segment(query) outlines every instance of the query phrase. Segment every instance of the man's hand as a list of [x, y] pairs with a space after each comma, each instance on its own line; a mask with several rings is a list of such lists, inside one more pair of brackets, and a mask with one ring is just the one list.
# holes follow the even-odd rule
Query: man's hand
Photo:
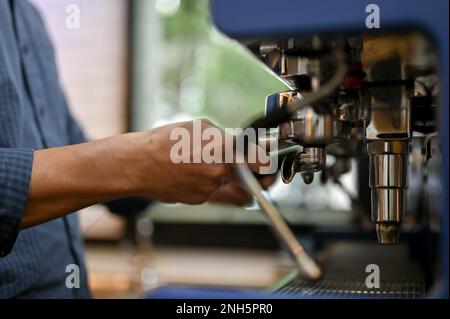
[[[171, 132], [175, 129], [182, 128], [189, 132], [189, 136], [193, 137], [193, 122], [184, 122], [164, 126], [154, 129], [143, 135], [141, 140], [136, 142], [136, 163], [134, 163], [138, 177], [141, 192], [146, 194], [157, 200], [170, 203], [175, 202], [190, 204], [199, 204], [204, 202], [223, 185], [236, 179], [231, 164], [222, 163], [194, 163], [193, 159], [197, 157], [201, 158], [203, 148], [208, 141], [202, 141], [200, 147], [193, 147], [192, 142], [189, 148], [191, 150], [189, 163], [174, 163], [170, 156], [172, 148], [177, 141], [169, 139]], [[215, 127], [210, 121], [201, 120], [201, 132], [209, 128]], [[211, 141], [217, 144], [217, 148], [221, 149], [223, 155], [225, 151], [225, 139]]]
[[[193, 164], [193, 159], [197, 156], [202, 157], [197, 152], [202, 152], [205, 143], [210, 141], [202, 141], [201, 147], [196, 149], [190, 144], [190, 163], [174, 164], [169, 155], [176, 141], [170, 141], [168, 137], [174, 129], [183, 128], [193, 137], [193, 122], [182, 122], [161, 127], [150, 131], [143, 141], [144, 145], [137, 145], [137, 152], [142, 159], [142, 166], [152, 165], [161, 168], [152, 175], [143, 175], [143, 191], [148, 194], [152, 194], [153, 198], [163, 202], [177, 202], [189, 204], [199, 204], [207, 201], [226, 204], [245, 205], [251, 203], [252, 197], [239, 182], [236, 177], [231, 163], [208, 164], [202, 163]], [[215, 142], [222, 151], [222, 163], [224, 159], [225, 151], [235, 152], [234, 148], [226, 150], [225, 132], [222, 132], [224, 139]], [[261, 184], [265, 189], [272, 184], [275, 178], [274, 174], [260, 177]], [[218, 128], [208, 120], [201, 120], [201, 133], [210, 128]], [[136, 170], [140, 172], [150, 171], [151, 167]], [[256, 171], [259, 163], [252, 163], [251, 167]]]
[[[159, 201], [172, 203], [177, 202], [191, 204], [199, 204], [208, 200], [241, 204], [249, 203], [250, 197], [238, 182], [231, 163], [174, 163], [170, 157], [171, 149], [176, 142], [170, 139], [172, 129], [183, 128], [192, 134], [193, 122], [183, 122], [160, 127], [147, 132], [125, 134], [102, 140], [75, 145], [35, 151], [29, 194], [21, 225], [24, 228], [39, 224], [65, 215], [91, 205], [134, 195], [145, 195]], [[225, 139], [214, 140], [218, 149], [222, 150], [221, 154], [225, 153]], [[212, 142], [203, 142], [199, 149], [191, 147], [190, 155], [193, 159], [203, 148], [204, 144]], [[214, 126], [210, 121], [201, 121], [201, 131]], [[258, 165], [251, 164], [254, 169]]]

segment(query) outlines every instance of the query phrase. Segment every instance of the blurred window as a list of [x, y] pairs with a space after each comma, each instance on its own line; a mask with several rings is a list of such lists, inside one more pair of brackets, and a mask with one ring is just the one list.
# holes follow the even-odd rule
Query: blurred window
[[[86, 134], [91, 139], [98, 139], [125, 132], [128, 128], [128, 51], [129, 0], [30, 0], [37, 7], [41, 14], [55, 48], [56, 58], [62, 86], [73, 114], [78, 119]], [[109, 213], [103, 206], [97, 205], [86, 209], [80, 217], [82, 231], [87, 238], [110, 239], [118, 238], [123, 234], [124, 224], [122, 219]], [[74, 12], [74, 8], [79, 12], [79, 28], [66, 23]]]
[[139, 0], [133, 2], [134, 51], [133, 56], [133, 115], [132, 119], [133, 129], [142, 130], [169, 121], [191, 118], [207, 117], [223, 127], [236, 127], [245, 126], [252, 118], [263, 113], [265, 96], [277, 91], [286, 90], [285, 86], [266, 71], [239, 46], [219, 33], [211, 24], [207, 0], [157, 0], [153, 1]]

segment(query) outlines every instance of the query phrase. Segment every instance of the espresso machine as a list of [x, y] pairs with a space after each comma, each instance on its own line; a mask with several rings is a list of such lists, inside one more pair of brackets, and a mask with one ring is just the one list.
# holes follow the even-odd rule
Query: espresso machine
[[[286, 90], [266, 97], [264, 116], [253, 123], [251, 127], [269, 129], [259, 139], [260, 144], [276, 144], [282, 162], [279, 169], [282, 181], [288, 184], [299, 174], [306, 185], [317, 179], [339, 182], [339, 176], [348, 172], [356, 160], [359, 179], [358, 201], [360, 214], [369, 214], [373, 225], [368, 232], [375, 234], [376, 247], [357, 245], [349, 250], [335, 248], [322, 263], [312, 256], [319, 251], [308, 252], [298, 240], [300, 236], [291, 231], [272, 203], [261, 192], [254, 178], [243, 163], [237, 170], [241, 178], [255, 197], [297, 265], [298, 271], [271, 291], [301, 297], [448, 297], [448, 90], [444, 89], [448, 84], [448, 2], [436, 0], [425, 2], [418, 0], [379, 1], [375, 4], [362, 0], [323, 1], [212, 0], [211, 13], [218, 30], [237, 42], [267, 70], [286, 85]], [[364, 284], [364, 269], [358, 279], [351, 275], [365, 264], [381, 265], [382, 286], [374, 289]], [[352, 230], [339, 232], [339, 240], [366, 243], [367, 239], [357, 235]], [[431, 190], [427, 185], [436, 180], [436, 191]], [[334, 163], [326, 163], [330, 156], [334, 157]], [[407, 247], [406, 251], [398, 248], [400, 243]], [[329, 234], [332, 242], [337, 234]]]

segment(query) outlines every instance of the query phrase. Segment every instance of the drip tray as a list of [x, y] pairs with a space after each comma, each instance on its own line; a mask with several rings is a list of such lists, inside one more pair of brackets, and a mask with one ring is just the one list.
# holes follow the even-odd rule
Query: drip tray
[[[425, 286], [423, 273], [419, 264], [410, 260], [408, 246], [381, 246], [377, 244], [359, 243], [341, 243], [333, 245], [319, 260], [325, 273], [320, 281], [309, 282], [296, 277], [272, 292], [296, 298], [372, 298], [422, 298], [425, 293]], [[367, 288], [365, 279], [374, 272], [366, 273], [366, 267], [371, 264], [379, 266], [379, 288]]]

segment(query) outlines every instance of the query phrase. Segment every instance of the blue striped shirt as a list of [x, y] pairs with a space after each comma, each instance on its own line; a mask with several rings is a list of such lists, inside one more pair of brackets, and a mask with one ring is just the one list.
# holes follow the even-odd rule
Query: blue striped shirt
[[[26, 203], [30, 180], [34, 150], [79, 143], [85, 140], [81, 129], [71, 115], [59, 84], [53, 49], [43, 23], [36, 9], [27, 0], [0, 0], [0, 298], [22, 297], [27, 298], [86, 298], [90, 297], [83, 254], [83, 242], [79, 232], [77, 216], [74, 214], [19, 232], [19, 226]], [[74, 263], [80, 267], [80, 289], [66, 287], [66, 266]]]

